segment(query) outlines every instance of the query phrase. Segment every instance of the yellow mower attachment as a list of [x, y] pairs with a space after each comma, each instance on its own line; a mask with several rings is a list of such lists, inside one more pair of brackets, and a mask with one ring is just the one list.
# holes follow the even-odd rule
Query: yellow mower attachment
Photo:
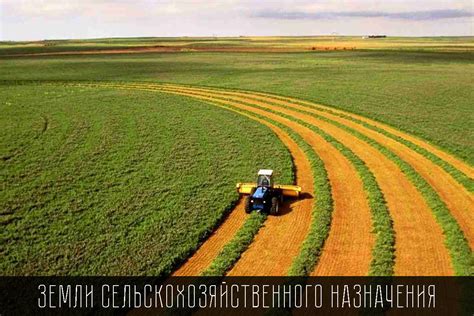
[[274, 188], [279, 189], [281, 189], [282, 193], [283, 196], [290, 197], [295, 197], [295, 198], [299, 197], [301, 191], [301, 187], [296, 185], [274, 185]]
[[236, 188], [238, 193], [247, 195], [245, 202], [245, 210], [247, 214], [253, 211], [263, 212], [275, 215], [279, 213], [279, 208], [285, 197], [291, 197], [295, 198], [299, 197], [301, 191], [301, 187], [296, 185], [282, 185], [274, 184], [272, 178], [273, 170], [263, 169], [258, 172], [258, 177], [256, 183], [237, 183]]
[[[282, 185], [276, 184], [272, 186], [275, 189], [281, 190], [282, 195], [288, 197], [299, 197], [299, 195], [301, 191], [301, 187], [296, 185]], [[251, 194], [253, 189], [257, 188], [257, 184], [255, 183], [237, 183], [236, 188], [238, 193], [240, 194], [244, 194], [246, 195]]]
[[250, 194], [252, 190], [253, 188], [254, 190], [257, 186], [256, 183], [237, 183], [236, 188], [238, 193], [241, 194]]
[[296, 185], [287, 185], [273, 184], [272, 174], [273, 176], [273, 170], [265, 169], [261, 169], [258, 173], [257, 183], [237, 183], [236, 188], [238, 193], [243, 194], [251, 194], [258, 187], [267, 187], [279, 192], [282, 196], [291, 197], [298, 197], [301, 191], [301, 187]]

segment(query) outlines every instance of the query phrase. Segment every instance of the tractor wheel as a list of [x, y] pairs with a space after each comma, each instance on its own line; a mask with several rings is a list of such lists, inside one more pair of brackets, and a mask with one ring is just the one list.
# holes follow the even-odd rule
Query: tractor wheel
[[272, 200], [272, 204], [270, 212], [273, 215], [275, 215], [279, 213], [279, 199], [277, 197], [273, 197]]
[[251, 196], [249, 196], [246, 198], [245, 207], [245, 211], [247, 214], [251, 213], [252, 209]]

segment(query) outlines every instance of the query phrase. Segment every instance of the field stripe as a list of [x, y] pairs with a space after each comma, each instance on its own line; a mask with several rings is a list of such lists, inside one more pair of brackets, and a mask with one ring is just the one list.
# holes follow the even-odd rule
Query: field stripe
[[[323, 266], [327, 266], [326, 270], [321, 270], [321, 275], [367, 275], [369, 271], [372, 250], [375, 238], [371, 232], [371, 214], [361, 180], [354, 167], [341, 153], [320, 136], [303, 126], [278, 115], [269, 113], [265, 111], [223, 100], [225, 102], [267, 117], [284, 124], [300, 134], [306, 142], [308, 142], [325, 163], [333, 193], [334, 206], [333, 217], [338, 225], [335, 232], [330, 233], [334, 236], [334, 242], [329, 240], [329, 249], [333, 249], [331, 255], [324, 258]], [[245, 253], [237, 264], [235, 272], [231, 271], [230, 275], [240, 275], [243, 270], [261, 261], [263, 251], [276, 240], [288, 240], [278, 237], [278, 233], [275, 233], [269, 217], [266, 227], [261, 230], [262, 235], [267, 227], [269, 231], [259, 247], [255, 246], [252, 259], [245, 261]], [[358, 220], [358, 225], [349, 226], [354, 220]], [[248, 249], [251, 250], [258, 241], [259, 233], [254, 244]], [[358, 210], [357, 213], [350, 211], [354, 209]], [[272, 261], [275, 268], [275, 263], [280, 261]], [[334, 264], [335, 259], [339, 264]], [[325, 245], [323, 256], [326, 251]]]
[[[217, 88], [204, 88], [232, 95], [249, 97], [259, 100], [275, 103], [283, 102], [283, 104], [291, 103], [297, 105], [304, 105], [309, 108], [351, 120], [373, 130], [383, 133], [387, 136], [404, 143], [404, 144], [425, 156], [444, 169], [449, 173], [451, 168], [456, 170], [462, 174], [454, 177], [459, 178], [464, 177], [463, 182], [465, 186], [472, 189], [474, 176], [474, 168], [468, 164], [421, 139], [396, 129], [390, 126], [362, 116], [356, 114], [330, 107], [299, 99], [259, 92], [226, 90]], [[176, 86], [172, 84], [166, 84], [166, 86]], [[447, 165], [442, 165], [444, 161]]]
[[412, 150], [408, 147], [382, 134], [359, 125], [349, 120], [338, 117], [330, 117], [312, 109], [301, 109], [299, 106], [287, 103], [283, 105], [316, 114], [319, 117], [327, 118], [359, 132], [375, 141], [390, 150], [413, 167], [435, 190], [446, 204], [451, 213], [457, 221], [468, 241], [471, 248], [474, 248], [474, 212], [472, 211], [474, 206], [474, 200], [472, 194], [468, 191], [440, 167], [422, 155]]
[[[375, 244], [372, 251], [372, 260], [370, 266], [369, 275], [384, 275], [389, 276], [393, 274], [395, 256], [394, 252], [395, 234], [393, 230], [392, 222], [386, 202], [382, 192], [373, 174], [361, 159], [354, 154], [351, 150], [323, 131], [315, 126], [307, 124], [303, 124], [320, 135], [339, 150], [354, 166], [361, 177], [363, 183], [364, 189], [368, 196], [369, 205], [372, 213], [373, 231], [376, 237]], [[348, 229], [352, 229], [360, 223], [359, 222], [352, 222]], [[321, 269], [322, 263], [317, 268]], [[357, 216], [358, 212], [353, 212]]]
[[244, 201], [241, 199], [224, 220], [220, 226], [209, 236], [192, 256], [179, 267], [172, 275], [175, 276], [196, 276], [201, 274], [212, 262], [225, 245], [234, 237], [236, 233], [243, 225], [247, 216], [244, 210]]
[[[284, 106], [315, 114], [319, 117], [323, 117], [339, 123], [356, 131], [374, 140], [391, 151], [410, 164], [435, 190], [442, 199], [461, 228], [470, 245], [471, 249], [474, 248], [474, 212], [472, 211], [474, 207], [474, 200], [472, 194], [468, 191], [439, 166], [415, 151], [403, 144], [399, 143], [385, 135], [357, 124], [355, 122], [319, 111], [305, 107], [286, 102], [277, 102]], [[242, 100], [242, 97], [229, 97], [233, 100]], [[209, 89], [204, 89], [204, 91], [209, 91]]]
[[[370, 143], [371, 145], [376, 147], [386, 155], [386, 151], [388, 150], [379, 144], [378, 143], [378, 147], [369, 140], [371, 139], [365, 139], [366, 143], [363, 145], [367, 146], [367, 143]], [[417, 188], [423, 191], [423, 195], [425, 198], [431, 196], [433, 195], [431, 193], [427, 194], [425, 191], [426, 191], [426, 186], [424, 185], [417, 185]], [[331, 124], [326, 121], [330, 121], [328, 120], [320, 120], [315, 117], [311, 117], [311, 119], [318, 121], [316, 124], [314, 122], [311, 124], [315, 124], [317, 126], [321, 127], [321, 123], [323, 122], [327, 124]], [[444, 264], [445, 260], [441, 260], [441, 265], [444, 265], [445, 270], [444, 272], [447, 274], [450, 274], [449, 270], [449, 265], [445, 265]], [[374, 172], [375, 177], [380, 177], [379, 173], [374, 171], [374, 167], [373, 169], [369, 164], [367, 164], [367, 160], [364, 159], [364, 161]], [[258, 107], [263, 108], [267, 108], [272, 106], [274, 105], [262, 104], [258, 104]], [[425, 266], [422, 271], [418, 271], [421, 272], [421, 275], [427, 275], [427, 271]], [[297, 117], [298, 115], [302, 115], [304, 114], [298, 113], [291, 113], [291, 111], [290, 110], [290, 115], [294, 117]], [[358, 135], [361, 133], [350, 133], [348, 134], [353, 134], [360, 137], [358, 138], [360, 138], [364, 139], [365, 135]], [[406, 168], [408, 166], [406, 166], [402, 164], [402, 166], [399, 165], [400, 169], [403, 165], [403, 168], [402, 168], [405, 172], [410, 170]], [[428, 239], [433, 240], [433, 238], [431, 238], [433, 234], [431, 231], [430, 233], [428, 228], [428, 232], [427, 236], [430, 236]], [[416, 179], [416, 171], [414, 176], [412, 173], [409, 177], [412, 182], [415, 177]], [[398, 241], [397, 246], [397, 255], [400, 251], [399, 250], [399, 241], [400, 237], [396, 240]], [[389, 207], [392, 213], [393, 213], [392, 207], [390, 207], [390, 200], [388, 197], [387, 200]], [[406, 270], [402, 269], [400, 271], [404, 274], [417, 274], [415, 273], [406, 273]], [[410, 262], [413, 263], [413, 262], [417, 262], [416, 255], [415, 258], [411, 258]], [[224, 101], [229, 102], [228, 97], [222, 96], [219, 97], [224, 98]], [[251, 101], [253, 100], [246, 100], [245, 101], [247, 104], [256, 103]], [[436, 258], [436, 255], [440, 255], [440, 253], [434, 252], [432, 258]], [[396, 226], [396, 220], [394, 224], [396, 230], [399, 235], [400, 231]], [[353, 149], [355, 148], [351, 148], [354, 152], [360, 156], [361, 156], [361, 153], [356, 153], [358, 152]], [[403, 195], [401, 195], [397, 197], [400, 199], [401, 196], [401, 200], [402, 199], [407, 196]], [[347, 126], [344, 130], [347, 133], [352, 131], [348, 130]], [[417, 225], [414, 225], [418, 228], [424, 224], [422, 223]], [[346, 145], [348, 145], [348, 141], [341, 141]], [[282, 112], [282, 108], [280, 108], [275, 111], [277, 111]], [[430, 205], [432, 206], [436, 206], [434, 202], [434, 205], [431, 201]], [[437, 213], [438, 219], [439, 219], [441, 213]], [[331, 122], [333, 128], [335, 128], [334, 124], [333, 123], [335, 122]], [[421, 242], [417, 242], [417, 244], [421, 244], [426, 245]], [[349, 142], [352, 146], [354, 140], [353, 141]], [[327, 132], [327, 127], [323, 129]], [[397, 260], [397, 265], [400, 261], [401, 260]], [[376, 179], [380, 182], [380, 178]], [[448, 222], [444, 221], [444, 225]], [[384, 193], [387, 194], [387, 193], [384, 189]], [[423, 264], [420, 264], [421, 267], [423, 267]], [[303, 119], [303, 121], [309, 121], [304, 119]], [[407, 254], [404, 252], [402, 252], [402, 254]], [[397, 268], [395, 273], [400, 274], [398, 273], [397, 272]], [[216, 91], [217, 94], [220, 91]], [[272, 109], [270, 110], [272, 111], [276, 109]], [[425, 226], [431, 226], [425, 224]], [[439, 242], [435, 242], [436, 245]], [[430, 263], [433, 265], [433, 262]], [[397, 159], [393, 159], [391, 160], [395, 160]], [[408, 215], [412, 215], [414, 214], [410, 214]], [[409, 217], [411, 216], [407, 216], [405, 217]], [[397, 158], [399, 157], [394, 156]], [[438, 232], [435, 233], [439, 233], [439, 230]], [[347, 137], [347, 135], [344, 136]], [[388, 152], [390, 152], [389, 149]], [[395, 199], [395, 197], [392, 198]], [[416, 215], [419, 216], [419, 214]], [[443, 222], [443, 220], [440, 221]], [[193, 93], [196, 94], [198, 93]], [[405, 229], [407, 228], [406, 226]], [[399, 237], [401, 236], [396, 236]], [[424, 237], [423, 240], [425, 239]], [[418, 262], [419, 264], [419, 259]]]
[[[395, 163], [391, 161], [371, 146], [355, 137], [326, 122], [318, 120], [310, 116], [280, 108], [259, 102], [258, 106], [288, 113], [292, 116], [315, 125], [328, 132], [354, 151], [373, 170], [386, 197], [394, 222], [397, 239], [395, 274], [400, 275], [449, 275], [453, 274], [452, 268], [447, 250], [444, 246], [443, 232], [436, 222], [426, 202], [416, 188], [404, 175]], [[429, 245], [425, 241], [427, 237], [432, 241]], [[249, 103], [258, 103], [249, 99]]]
[[[302, 100], [257, 92], [241, 91], [199, 87], [199, 88], [183, 86], [192, 89], [198, 89], [202, 91], [213, 91], [232, 96], [242, 96], [285, 106], [289, 106], [321, 115], [333, 120], [344, 120], [345, 124], [356, 124], [358, 128], [365, 127], [365, 130], [378, 133], [396, 142], [398, 147], [402, 144], [429, 161], [436, 168], [441, 168], [446, 174], [442, 173], [444, 182], [454, 183], [457, 182], [462, 185], [466, 191], [473, 192], [474, 188], [474, 168], [449, 154], [442, 151], [424, 141], [395, 129], [389, 126], [361, 116], [329, 107]], [[469, 231], [471, 226], [464, 223], [471, 220], [465, 218], [466, 212], [462, 211], [456, 213], [464, 231]], [[466, 209], [466, 205], [472, 202], [472, 195], [469, 202], [462, 198], [458, 199], [458, 205], [453, 207], [453, 210]], [[182, 86], [171, 84], [164, 84], [168, 87], [182, 87]], [[450, 195], [459, 191], [458, 188], [453, 188], [452, 192], [446, 195]], [[441, 189], [445, 187], [444, 184], [439, 184], [436, 188]], [[464, 190], [461, 188], [460, 196]], [[455, 182], [449, 177], [455, 178]]]
[[222, 249], [207, 268], [200, 274], [203, 276], [224, 276], [234, 265], [251, 243], [252, 243], [255, 236], [264, 223], [267, 217], [267, 214], [262, 213], [252, 212], [247, 218], [243, 225], [235, 235]]

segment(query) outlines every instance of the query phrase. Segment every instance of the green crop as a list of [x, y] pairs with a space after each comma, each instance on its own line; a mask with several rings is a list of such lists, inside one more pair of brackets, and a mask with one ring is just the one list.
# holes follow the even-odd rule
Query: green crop
[[473, 51], [457, 52], [428, 52], [404, 50], [381, 51], [366, 51], [283, 53], [215, 53], [205, 52], [130, 54], [118, 55], [90, 55], [8, 58], [2, 57], [0, 65], [0, 80], [9, 85], [20, 80], [61, 80], [73, 81], [90, 80], [162, 82], [251, 90], [299, 98], [353, 112], [385, 123], [426, 140], [473, 164], [474, 160], [474, 129], [471, 123], [474, 119], [471, 109], [474, 71], [474, 55]]
[[153, 275], [167, 274], [197, 248], [199, 244], [218, 224], [236, 201], [235, 182], [253, 181], [257, 170], [266, 167], [275, 168], [281, 181], [291, 179], [291, 156], [271, 130], [237, 114], [188, 98], [159, 93], [105, 89], [35, 85], [1, 87], [0, 146], [1, 181], [0, 200], [0, 274], [7, 275]]
[[266, 218], [266, 214], [253, 212], [245, 221], [242, 227], [238, 231], [231, 241], [228, 242], [206, 270], [201, 274], [204, 276], [223, 276], [235, 264], [242, 254], [248, 247], [264, 222]]

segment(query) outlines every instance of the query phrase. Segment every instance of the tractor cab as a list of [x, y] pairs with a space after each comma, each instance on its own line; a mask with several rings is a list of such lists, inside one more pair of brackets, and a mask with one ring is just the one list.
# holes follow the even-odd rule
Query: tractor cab
[[273, 170], [265, 169], [260, 169], [258, 173], [257, 183], [257, 187], [272, 187], [273, 185], [272, 177], [273, 173]]
[[279, 204], [278, 206], [279, 200], [277, 194], [273, 188], [273, 182], [272, 178], [273, 174], [273, 170], [265, 169], [261, 169], [258, 173], [256, 187], [251, 191], [249, 196], [246, 202], [246, 210], [248, 214], [253, 210], [276, 214], [278, 212]]
[[297, 198], [301, 191], [301, 187], [294, 185], [289, 185], [273, 184], [273, 170], [267, 169], [258, 170], [257, 183], [237, 183], [236, 188], [238, 193], [247, 195], [245, 203], [245, 210], [248, 214], [253, 211], [263, 212], [271, 214], [278, 214], [280, 204], [283, 200], [284, 197], [292, 197]]

